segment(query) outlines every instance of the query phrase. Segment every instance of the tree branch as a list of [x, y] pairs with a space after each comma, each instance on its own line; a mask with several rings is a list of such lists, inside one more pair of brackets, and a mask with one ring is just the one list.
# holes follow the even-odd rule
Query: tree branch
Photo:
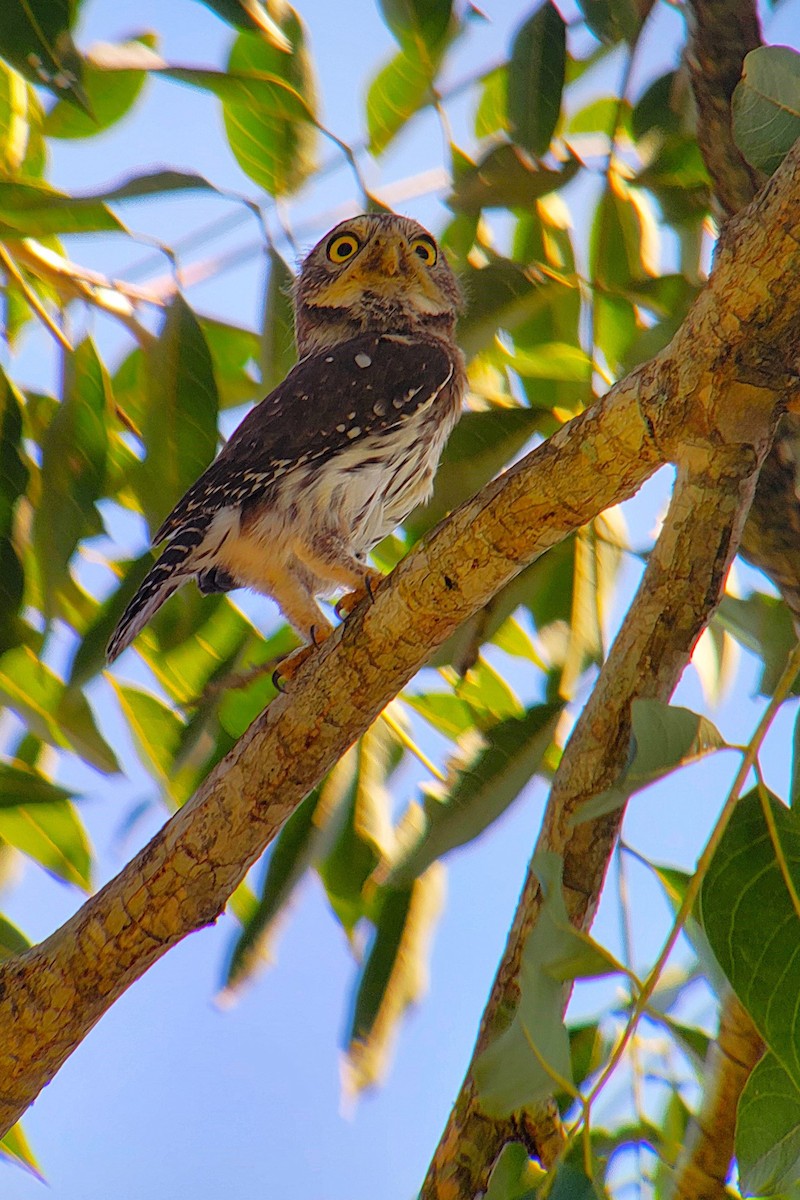
[[764, 1044], [752, 1021], [733, 992], [729, 990], [723, 1002], [717, 1038], [710, 1044], [703, 1072], [705, 1083], [702, 1105], [691, 1126], [684, 1146], [677, 1162], [668, 1195], [671, 1200], [725, 1200], [730, 1194], [725, 1186], [733, 1155], [736, 1113], [741, 1094], [750, 1074], [763, 1054]]
[[[797, 317], [767, 282], [765, 293], [751, 271], [755, 256], [773, 254], [766, 232], [787, 216], [789, 195], [800, 197], [800, 143], [779, 172], [743, 216], [729, 224], [721, 241], [712, 278], [666, 353], [683, 381], [669, 403], [652, 414], [643, 398], [644, 418], [652, 423], [658, 443], [679, 466], [671, 507], [632, 607], [564, 753], [554, 780], [536, 850], [551, 850], [563, 855], [565, 901], [573, 924], [586, 929], [592, 922], [623, 811], [574, 825], [581, 803], [616, 780], [625, 762], [629, 739], [631, 702], [640, 697], [668, 699], [722, 593], [727, 570], [737, 549], [762, 463], [772, 441], [782, 402], [768, 385], [768, 373], [756, 370], [762, 329], [743, 315], [772, 292], [773, 317], [786, 329], [796, 329]], [[561, 1145], [551, 1103], [542, 1111], [495, 1121], [481, 1110], [472, 1074], [476, 1055], [506, 1027], [518, 1001], [518, 972], [523, 944], [539, 918], [539, 881], [530, 868], [507, 944], [482, 1020], [474, 1056], [421, 1192], [422, 1200], [449, 1200], [476, 1196], [486, 1188], [492, 1165], [506, 1141], [521, 1139], [545, 1166], [551, 1164]], [[796, 387], [797, 366], [784, 348], [780, 364], [787, 386]], [[800, 244], [792, 232], [780, 239], [796, 261]]]
[[731, 116], [731, 100], [733, 92], [741, 77], [743, 60], [746, 54], [761, 44], [758, 16], [753, 0], [688, 0], [690, 35], [686, 56], [698, 111], [697, 137], [702, 155], [712, 180], [716, 198], [723, 215], [730, 216], [748, 204], [761, 185], [762, 177], [742, 156], [733, 139]]

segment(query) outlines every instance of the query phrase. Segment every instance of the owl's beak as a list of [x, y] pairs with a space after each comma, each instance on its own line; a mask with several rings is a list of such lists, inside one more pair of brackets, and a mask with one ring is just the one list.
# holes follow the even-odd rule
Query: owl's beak
[[377, 265], [378, 274], [392, 277], [399, 273], [401, 264], [401, 256], [404, 250], [394, 238], [390, 238], [382, 248]]

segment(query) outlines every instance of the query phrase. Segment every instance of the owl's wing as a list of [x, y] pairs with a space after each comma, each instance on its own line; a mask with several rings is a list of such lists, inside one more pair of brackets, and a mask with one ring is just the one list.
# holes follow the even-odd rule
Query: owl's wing
[[154, 536], [153, 544], [172, 538], [188, 525], [198, 532], [220, 508], [253, 502], [290, 470], [329, 459], [361, 438], [391, 431], [450, 386], [457, 371], [456, 358], [439, 339], [386, 334], [362, 335], [298, 362], [282, 383], [247, 415], [214, 461], [177, 504]]

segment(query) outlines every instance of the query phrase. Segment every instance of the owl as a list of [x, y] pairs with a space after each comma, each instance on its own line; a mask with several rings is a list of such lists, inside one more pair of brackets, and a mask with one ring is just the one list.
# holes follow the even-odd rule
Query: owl
[[278, 667], [283, 684], [334, 628], [317, 600], [345, 588], [337, 613], [345, 617], [382, 577], [366, 560], [370, 550], [430, 494], [444, 444], [459, 416], [465, 384], [464, 360], [453, 338], [461, 298], [456, 278], [433, 237], [413, 219], [383, 213], [362, 215], [339, 224], [312, 249], [302, 265], [293, 293], [298, 362], [279, 386], [249, 412], [213, 462], [175, 506], [153, 538], [166, 545], [126, 609], [108, 645], [108, 662], [115, 660], [174, 591], [193, 578], [203, 594], [248, 587], [273, 598], [305, 644]]

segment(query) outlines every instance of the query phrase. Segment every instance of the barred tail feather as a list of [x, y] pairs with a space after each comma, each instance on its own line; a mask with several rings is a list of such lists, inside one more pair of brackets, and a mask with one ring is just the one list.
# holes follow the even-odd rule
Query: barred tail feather
[[167, 547], [147, 575], [126, 608], [108, 644], [106, 652], [107, 660], [110, 664], [127, 648], [158, 609], [180, 586], [194, 575], [194, 569], [187, 569], [193, 547], [182, 544], [174, 544]]

